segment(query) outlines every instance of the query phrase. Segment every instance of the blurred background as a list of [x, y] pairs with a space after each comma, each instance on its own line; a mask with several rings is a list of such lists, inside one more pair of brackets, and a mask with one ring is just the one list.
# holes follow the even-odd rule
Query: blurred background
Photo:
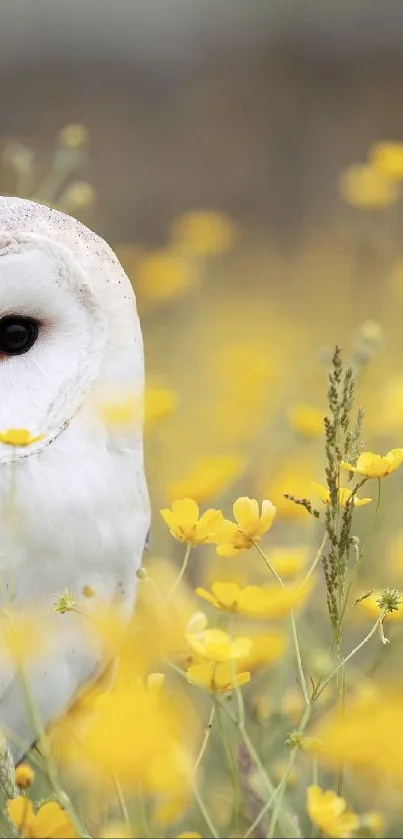
[[[329, 365], [336, 342], [357, 373], [357, 403], [365, 407], [364, 447], [383, 453], [403, 444], [403, 378], [401, 326], [403, 301], [402, 192], [403, 170], [403, 8], [401, 0], [294, 0], [68, 0], [2, 0], [0, 15], [0, 192], [30, 197], [70, 212], [102, 235], [116, 251], [132, 281], [143, 326], [147, 367], [146, 434], [147, 469], [154, 512], [150, 561], [181, 558], [184, 549], [170, 537], [157, 511], [186, 495], [230, 514], [232, 501], [240, 495], [270, 498], [278, 507], [277, 522], [269, 536], [271, 548], [282, 551], [284, 574], [297, 576], [310, 561], [323, 535], [323, 524], [283, 497], [285, 492], [310, 499], [322, 511], [311, 482], [325, 483], [323, 429]], [[402, 479], [399, 473], [383, 482], [381, 507], [367, 549], [357, 593], [384, 586], [403, 585]], [[212, 546], [192, 552], [190, 580], [205, 585], [213, 580], [268, 581], [258, 557], [218, 558]], [[310, 672], [318, 678], [330, 667], [328, 653], [312, 635], [312, 614], [327, 627], [324, 598], [315, 595], [309, 605], [309, 621], [301, 621]], [[370, 485], [374, 503], [357, 511], [354, 526], [361, 537], [370, 530], [377, 490]], [[401, 653], [397, 642], [379, 651], [372, 669], [388, 668]], [[285, 683], [296, 696], [293, 667], [276, 674], [274, 706]], [[352, 608], [350, 619], [352, 637], [368, 625], [368, 613]], [[189, 614], [201, 605], [189, 588]], [[289, 718], [279, 734], [282, 749]], [[370, 618], [379, 613], [374, 601]]]

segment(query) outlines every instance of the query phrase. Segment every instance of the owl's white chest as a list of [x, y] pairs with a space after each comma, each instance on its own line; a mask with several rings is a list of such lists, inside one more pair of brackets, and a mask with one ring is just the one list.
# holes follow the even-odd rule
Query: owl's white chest
[[140, 564], [149, 524], [149, 503], [144, 474], [141, 438], [134, 438], [126, 445], [111, 442], [105, 430], [100, 427], [91, 429], [74, 419], [70, 426], [42, 452], [10, 464], [0, 466], [1, 519], [0, 544], [0, 583], [2, 600], [7, 599], [11, 593], [17, 603], [40, 603], [46, 609], [67, 587], [76, 598], [81, 598], [83, 586], [90, 586], [99, 601], [109, 604], [113, 601], [130, 609], [134, 596], [136, 571]]

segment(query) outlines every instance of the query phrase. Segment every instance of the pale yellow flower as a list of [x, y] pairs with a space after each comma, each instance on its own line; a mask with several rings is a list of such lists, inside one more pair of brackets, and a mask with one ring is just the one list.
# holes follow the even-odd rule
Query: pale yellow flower
[[210, 541], [213, 533], [222, 526], [223, 518], [221, 512], [213, 509], [207, 510], [199, 519], [199, 505], [192, 499], [187, 498], [173, 501], [172, 509], [164, 509], [160, 511], [161, 515], [168, 526], [172, 535], [180, 541], [195, 544], [202, 544]]
[[342, 173], [339, 184], [341, 196], [345, 202], [356, 207], [376, 209], [386, 207], [398, 202], [400, 195], [399, 185], [393, 180], [374, 167], [364, 164], [357, 164], [349, 167]]
[[173, 249], [165, 248], [139, 257], [137, 266], [136, 281], [136, 292], [148, 302], [163, 302], [184, 294], [195, 281], [194, 273], [188, 260]]
[[378, 171], [384, 175], [392, 179], [399, 180], [403, 179], [403, 143], [392, 141], [382, 141], [373, 145], [369, 153], [369, 160], [372, 166]]
[[[328, 504], [330, 503], [330, 494], [328, 488], [312, 481], [311, 485], [317, 496], [323, 503]], [[350, 500], [352, 495], [352, 490], [348, 488], [344, 488], [340, 487], [338, 491], [338, 496], [339, 506], [344, 508]], [[353, 504], [356, 507], [364, 506], [372, 501], [372, 498], [368, 497], [362, 498], [361, 499], [354, 495]]]
[[348, 811], [345, 799], [339, 796], [331, 790], [325, 791], [318, 786], [313, 785], [308, 787], [307, 794], [307, 810], [310, 818], [314, 825], [318, 826], [325, 837], [336, 837], [339, 839], [350, 839], [359, 825], [359, 817], [352, 812]]
[[217, 663], [210, 661], [204, 663], [191, 665], [187, 670], [186, 677], [189, 683], [202, 686], [214, 693], [217, 692], [226, 692], [232, 690], [235, 686], [239, 687], [250, 682], [251, 674], [248, 672], [237, 672], [233, 665], [226, 662]]
[[322, 437], [324, 428], [324, 412], [312, 406], [302, 403], [298, 403], [290, 410], [289, 419], [292, 429], [297, 433], [312, 439], [316, 439]]
[[34, 779], [34, 772], [32, 768], [28, 765], [21, 762], [15, 769], [15, 782], [17, 786], [21, 789], [26, 790], [32, 783]]
[[225, 631], [216, 629], [207, 629], [199, 634], [192, 633], [187, 635], [186, 639], [191, 650], [204, 659], [215, 662], [228, 662], [243, 658], [251, 652], [253, 644], [252, 640], [248, 637], [240, 637], [233, 640]]
[[304, 545], [299, 546], [287, 547], [276, 547], [271, 549], [267, 554], [271, 564], [282, 580], [292, 578], [299, 574], [306, 566], [308, 558], [308, 548]]
[[175, 221], [172, 231], [173, 242], [196, 256], [212, 256], [228, 251], [232, 246], [236, 237], [236, 228], [232, 221], [224, 214], [212, 211], [192, 211], [184, 214]]
[[9, 817], [19, 834], [26, 839], [75, 839], [77, 834], [67, 815], [57, 802], [49, 801], [44, 804], [35, 812], [32, 803], [26, 798], [20, 796], [7, 802], [7, 812]]
[[311, 586], [290, 585], [282, 587], [276, 584], [261, 587], [257, 586], [247, 586], [243, 588], [233, 582], [214, 582], [211, 586], [211, 593], [202, 588], [197, 588], [196, 593], [211, 603], [217, 608], [224, 611], [236, 612], [246, 617], [261, 619], [279, 619], [294, 609], [306, 599], [311, 589]]
[[403, 462], [403, 448], [395, 448], [390, 451], [384, 456], [379, 455], [369, 451], [365, 451], [360, 454], [354, 466], [347, 462], [341, 460], [341, 466], [348, 471], [362, 475], [368, 478], [378, 478], [385, 477], [396, 470]]
[[3, 432], [0, 431], [0, 443], [18, 447], [24, 447], [30, 445], [43, 439], [45, 435], [32, 435], [27, 429], [9, 429]]
[[79, 149], [83, 147], [88, 143], [89, 137], [88, 129], [84, 125], [77, 123], [70, 123], [63, 127], [58, 134], [58, 140], [59, 144], [66, 147]]
[[170, 482], [167, 489], [170, 498], [192, 497], [199, 503], [203, 503], [212, 497], [217, 495], [229, 486], [242, 470], [244, 463], [243, 459], [238, 455], [212, 455], [198, 458], [187, 476], [179, 480]]
[[240, 550], [252, 548], [254, 542], [260, 539], [272, 526], [277, 510], [270, 500], [263, 500], [261, 514], [257, 500], [246, 497], [240, 497], [233, 503], [233, 511], [235, 522], [224, 520], [221, 528], [213, 535], [212, 540], [217, 546], [217, 554], [224, 556], [232, 556]]

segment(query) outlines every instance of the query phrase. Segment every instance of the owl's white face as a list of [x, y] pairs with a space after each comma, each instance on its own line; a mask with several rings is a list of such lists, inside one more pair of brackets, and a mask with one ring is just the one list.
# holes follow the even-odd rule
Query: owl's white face
[[[44, 439], [29, 448], [29, 453], [36, 452], [54, 439], [72, 419], [98, 375], [105, 354], [106, 342], [106, 327], [105, 318], [82, 270], [65, 248], [40, 236], [27, 234], [19, 239], [17, 244], [3, 233], [0, 239], [0, 430], [25, 427], [34, 435], [44, 435]], [[16, 454], [7, 446], [1, 446], [0, 462], [8, 461]], [[28, 456], [26, 450], [19, 453]]]

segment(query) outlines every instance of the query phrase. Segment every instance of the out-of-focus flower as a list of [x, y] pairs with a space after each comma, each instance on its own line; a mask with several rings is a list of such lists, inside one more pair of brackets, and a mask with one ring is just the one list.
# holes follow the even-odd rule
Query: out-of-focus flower
[[283, 580], [295, 577], [306, 567], [308, 556], [308, 550], [306, 546], [296, 546], [292, 547], [276, 547], [271, 549], [267, 555], [272, 566], [278, 574]]
[[0, 443], [18, 447], [24, 447], [32, 444], [44, 438], [44, 435], [32, 435], [27, 429], [9, 429], [2, 432], [0, 430]]
[[190, 832], [184, 832], [180, 834], [175, 838], [177, 839], [202, 839], [201, 834], [200, 834], [196, 832], [188, 831]]
[[259, 481], [260, 489], [265, 496], [271, 498], [276, 507], [279, 517], [300, 521], [310, 522], [311, 518], [302, 506], [292, 503], [285, 498], [285, 494], [291, 494], [300, 498], [309, 497], [309, 493], [315, 460], [305, 454], [297, 453], [282, 463], [276, 470], [270, 480]]
[[242, 589], [238, 584], [229, 582], [216, 582], [211, 585], [211, 593], [201, 588], [196, 589], [196, 593], [223, 611], [233, 611], [246, 617], [262, 619], [280, 619], [305, 601], [311, 589], [311, 586], [291, 585], [281, 587], [277, 584], [263, 587], [255, 586], [248, 586]]
[[226, 632], [216, 629], [207, 629], [199, 634], [193, 633], [187, 634], [186, 639], [192, 651], [204, 659], [215, 662], [228, 662], [243, 658], [251, 652], [253, 643], [250, 637], [240, 637], [233, 640]]
[[243, 467], [243, 459], [238, 455], [219, 455], [215, 456], [207, 456], [198, 458], [188, 476], [180, 480], [170, 482], [167, 489], [170, 498], [180, 498], [185, 496], [194, 498], [198, 503], [202, 503], [226, 489], [240, 473]]
[[53, 634], [50, 625], [49, 616], [36, 612], [19, 611], [11, 608], [0, 612], [0, 661], [20, 666], [27, 662], [39, 659], [46, 652], [52, 647]]
[[341, 466], [348, 471], [362, 475], [368, 478], [378, 478], [385, 477], [396, 470], [403, 462], [403, 448], [397, 448], [390, 451], [384, 456], [379, 455], [369, 451], [365, 451], [360, 454], [354, 466], [347, 462], [341, 460]]
[[163, 518], [169, 528], [172, 535], [180, 541], [195, 544], [202, 544], [210, 541], [213, 535], [222, 525], [223, 517], [221, 512], [213, 509], [207, 510], [199, 519], [199, 505], [192, 499], [187, 498], [173, 501], [172, 509], [164, 509], [160, 511]]
[[[315, 492], [317, 496], [323, 503], [328, 504], [330, 503], [330, 493], [327, 487], [323, 486], [316, 482], [312, 482], [312, 488]], [[338, 496], [339, 506], [344, 508], [350, 500], [353, 492], [351, 489], [339, 487]], [[356, 507], [364, 506], [372, 501], [372, 498], [368, 497], [362, 498], [361, 499], [354, 495], [352, 504]]]
[[70, 148], [82, 148], [88, 143], [89, 137], [88, 129], [84, 125], [77, 123], [70, 123], [63, 127], [58, 134], [58, 141], [60, 145]]
[[403, 754], [400, 737], [396, 734], [401, 730], [403, 707], [403, 692], [400, 685], [391, 688], [384, 684], [377, 690], [367, 692], [349, 701], [347, 713], [341, 718], [337, 711], [332, 710], [317, 724], [312, 733], [317, 737], [321, 744], [318, 755], [321, 762], [332, 767], [338, 765], [343, 761], [357, 771], [376, 779], [395, 783], [400, 785], [403, 774]]
[[299, 403], [294, 405], [289, 415], [289, 419], [292, 429], [299, 434], [314, 439], [320, 438], [323, 434], [323, 424], [324, 414], [321, 410], [307, 404]]
[[173, 390], [165, 387], [156, 387], [146, 387], [145, 394], [145, 412], [144, 421], [146, 429], [156, 422], [161, 420], [172, 414], [176, 407], [177, 403], [177, 396]]
[[60, 197], [59, 201], [60, 205], [65, 211], [70, 210], [80, 210], [89, 207], [94, 203], [96, 195], [94, 187], [89, 183], [85, 181], [79, 181], [77, 180], [70, 184], [64, 191]]
[[[378, 618], [381, 610], [388, 602], [388, 597], [385, 604], [385, 590], [376, 590], [369, 595], [360, 599], [358, 605], [362, 611], [375, 620]], [[387, 613], [386, 618], [389, 621], [401, 622], [403, 619], [403, 608], [401, 608], [400, 596], [398, 591], [394, 590], [390, 590], [392, 595], [391, 606]], [[387, 595], [389, 590], [386, 590]]]
[[143, 406], [143, 400], [141, 395], [136, 391], [131, 390], [127, 392], [122, 392], [110, 393], [107, 398], [97, 399], [96, 409], [96, 413], [102, 421], [108, 428], [116, 429], [121, 429], [136, 428], [142, 420]]
[[195, 280], [194, 272], [190, 263], [184, 256], [173, 249], [166, 248], [152, 252], [140, 257], [137, 264], [136, 285], [136, 291], [141, 297], [150, 302], [163, 302], [184, 294], [193, 284]]
[[34, 779], [34, 772], [32, 768], [27, 764], [21, 763], [16, 767], [15, 772], [15, 783], [20, 789], [27, 790], [32, 783]]
[[364, 208], [383, 208], [398, 202], [400, 195], [399, 185], [393, 180], [374, 167], [364, 164], [357, 164], [349, 167], [342, 173], [339, 183], [341, 197], [344, 201], [352, 206]]
[[240, 550], [252, 548], [254, 542], [260, 539], [272, 526], [277, 510], [270, 500], [263, 500], [261, 514], [257, 500], [246, 497], [240, 497], [233, 503], [233, 511], [235, 522], [224, 520], [222, 527], [214, 535], [212, 539], [217, 545], [217, 554], [224, 556], [232, 556]]
[[377, 811], [370, 811], [359, 816], [359, 828], [374, 837], [380, 837], [384, 833], [385, 827], [385, 820], [382, 814]]
[[325, 791], [318, 786], [313, 785], [308, 787], [307, 794], [307, 810], [311, 820], [323, 833], [327, 837], [340, 837], [340, 839], [350, 839], [359, 825], [359, 820], [357, 815], [352, 812], [348, 811], [345, 799], [339, 796], [334, 792], [330, 790]]
[[252, 642], [252, 646], [249, 653], [237, 660], [237, 669], [254, 672], [256, 669], [270, 665], [279, 660], [285, 651], [287, 643], [286, 637], [283, 632], [273, 630], [269, 632], [252, 634], [248, 636]]
[[183, 214], [175, 221], [172, 230], [172, 237], [174, 244], [179, 246], [198, 256], [212, 256], [229, 251], [236, 238], [236, 228], [232, 221], [225, 214], [212, 211], [194, 211]]
[[75, 839], [77, 834], [66, 813], [57, 802], [51, 801], [45, 803], [35, 812], [31, 801], [24, 797], [20, 797], [7, 801], [7, 812], [10, 819], [18, 832], [26, 839]]
[[372, 166], [378, 171], [389, 178], [399, 180], [403, 179], [403, 143], [394, 141], [382, 141], [373, 145], [369, 153], [369, 160]]
[[289, 717], [293, 723], [297, 724], [301, 717], [304, 705], [304, 700], [301, 691], [295, 687], [288, 687], [282, 697], [281, 704], [281, 710], [282, 714]]
[[188, 669], [186, 675], [188, 682], [192, 684], [200, 685], [213, 692], [226, 692], [231, 690], [235, 687], [244, 685], [250, 681], [251, 675], [249, 672], [238, 672], [228, 663], [204, 662], [206, 663], [192, 665]]
[[111, 821], [103, 828], [99, 835], [100, 839], [135, 839], [135, 835], [132, 830], [125, 823], [117, 821]]

